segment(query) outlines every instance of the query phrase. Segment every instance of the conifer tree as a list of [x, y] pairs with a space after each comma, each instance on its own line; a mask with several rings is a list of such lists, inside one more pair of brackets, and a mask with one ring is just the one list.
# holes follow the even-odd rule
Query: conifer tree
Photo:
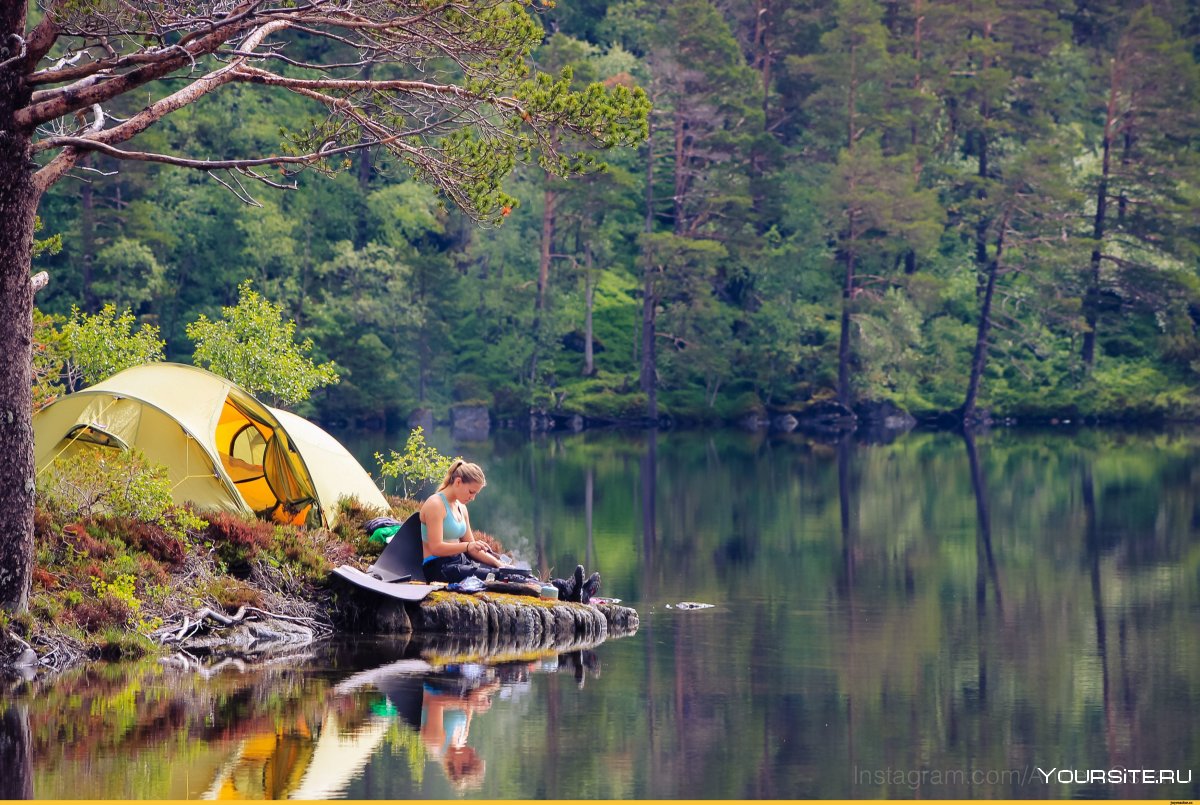
[[1200, 211], [1200, 159], [1195, 148], [1200, 131], [1200, 74], [1188, 40], [1175, 34], [1170, 23], [1158, 17], [1148, 5], [1133, 13], [1108, 61], [1102, 123], [1097, 150], [1100, 156], [1092, 190], [1091, 255], [1083, 280], [1082, 310], [1085, 321], [1080, 355], [1087, 371], [1095, 365], [1097, 340], [1104, 313], [1131, 307], [1162, 310], [1170, 293], [1180, 289], [1168, 266], [1174, 260], [1193, 261], [1197, 254], [1197, 215]]

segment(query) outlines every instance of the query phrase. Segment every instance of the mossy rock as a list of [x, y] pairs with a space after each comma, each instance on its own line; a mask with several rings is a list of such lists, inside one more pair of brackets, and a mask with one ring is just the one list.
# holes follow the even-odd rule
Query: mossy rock
[[557, 642], [602, 640], [610, 634], [610, 621], [614, 632], [628, 634], [636, 630], [638, 623], [636, 612], [628, 608], [611, 605], [593, 606], [527, 596], [488, 592], [473, 595], [440, 591], [432, 594], [410, 612], [413, 631], [428, 632], [495, 635], [504, 638], [527, 637], [536, 640], [545, 638]]

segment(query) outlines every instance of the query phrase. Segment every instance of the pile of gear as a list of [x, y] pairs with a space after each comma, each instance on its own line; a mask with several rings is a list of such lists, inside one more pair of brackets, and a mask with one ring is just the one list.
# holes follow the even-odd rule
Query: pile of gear
[[[543, 583], [533, 576], [531, 570], [512, 567], [486, 568], [487, 574], [482, 581], [477, 577], [469, 576], [449, 585], [447, 589], [458, 592], [477, 592], [485, 589], [492, 591], [546, 596], [547, 590], [543, 590]], [[572, 577], [567, 579], [554, 578], [549, 582], [557, 592], [557, 600], [587, 604], [591, 603], [600, 587], [600, 573], [594, 572], [585, 579], [583, 565], [578, 565]]]

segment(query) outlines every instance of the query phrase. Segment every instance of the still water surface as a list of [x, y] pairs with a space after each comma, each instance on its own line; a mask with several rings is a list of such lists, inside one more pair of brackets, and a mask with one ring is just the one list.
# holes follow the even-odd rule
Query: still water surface
[[[588, 651], [448, 662], [462, 647], [359, 635], [320, 644], [299, 660], [197, 671], [162, 663], [95, 665], [9, 697], [0, 728], [29, 742], [30, 761], [16, 771], [37, 798], [746, 798], [1198, 798], [1200, 789], [1200, 511], [1200, 430], [1147, 433], [1082, 430], [1067, 432], [993, 432], [968, 441], [952, 433], [913, 433], [888, 444], [828, 443], [798, 434], [592, 433], [533, 440], [503, 433], [484, 443], [455, 444], [435, 433], [437, 446], [484, 464], [490, 484], [472, 506], [472, 521], [548, 574], [565, 576], [578, 562], [603, 573], [603, 590], [640, 611], [641, 629]], [[346, 438], [371, 470], [373, 451], [402, 445], [404, 435]]]

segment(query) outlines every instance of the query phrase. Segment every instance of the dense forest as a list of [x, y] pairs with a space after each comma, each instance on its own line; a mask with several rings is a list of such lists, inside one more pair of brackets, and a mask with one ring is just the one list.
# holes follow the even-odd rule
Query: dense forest
[[[61, 325], [111, 304], [161, 332], [168, 360], [193, 361], [188, 325], [236, 303], [243, 283], [282, 308], [320, 361], [334, 361], [341, 381], [316, 391], [304, 412], [326, 421], [401, 424], [419, 407], [443, 416], [455, 402], [486, 403], [498, 419], [516, 419], [534, 408], [606, 419], [718, 422], [826, 404], [889, 401], [916, 414], [1182, 418], [1200, 415], [1200, 282], [1196, 252], [1200, 239], [1200, 10], [1184, 0], [838, 0], [563, 0], [534, 14], [546, 33], [535, 66], [576, 82], [643, 87], [653, 104], [649, 138], [639, 147], [602, 152], [607, 169], [563, 181], [535, 163], [518, 167], [504, 190], [518, 202], [503, 209], [502, 224], [480, 226], [380, 152], [355, 152], [331, 175], [306, 171], [293, 191], [225, 186], [216, 175], [85, 155], [75, 180], [59, 182], [41, 201], [42, 236], [62, 239], [34, 261], [54, 279], [36, 302]], [[297, 94], [237, 84], [174, 113], [131, 143], [148, 151], [230, 158], [285, 148], [276, 120], [307, 121], [313, 112]], [[132, 115], [143, 101], [132, 92], [108, 113]], [[314, 37], [313, 50], [336, 46]]]

